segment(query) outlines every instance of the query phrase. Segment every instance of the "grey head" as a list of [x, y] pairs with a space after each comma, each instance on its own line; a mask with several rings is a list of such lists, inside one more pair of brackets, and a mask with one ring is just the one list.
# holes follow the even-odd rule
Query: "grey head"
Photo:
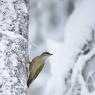
[[48, 52], [44, 52], [40, 55], [43, 56], [49, 56], [54, 55]]
[[52, 55], [54, 55], [48, 52], [43, 52], [40, 56], [41, 60], [42, 58], [44, 62], [48, 57], [50, 57]]

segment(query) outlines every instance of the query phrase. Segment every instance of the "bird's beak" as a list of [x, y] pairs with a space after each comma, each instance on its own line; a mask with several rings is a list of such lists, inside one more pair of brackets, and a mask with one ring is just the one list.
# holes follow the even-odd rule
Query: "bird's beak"
[[54, 54], [50, 54], [50, 56], [52, 55]]

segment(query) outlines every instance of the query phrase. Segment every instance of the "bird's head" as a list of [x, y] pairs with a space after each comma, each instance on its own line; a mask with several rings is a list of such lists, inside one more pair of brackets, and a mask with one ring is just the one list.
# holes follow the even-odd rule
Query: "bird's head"
[[49, 56], [54, 55], [48, 52], [44, 52], [40, 55], [43, 56]]
[[41, 58], [42, 57], [46, 59], [52, 55], [54, 55], [48, 52], [44, 52], [41, 54]]

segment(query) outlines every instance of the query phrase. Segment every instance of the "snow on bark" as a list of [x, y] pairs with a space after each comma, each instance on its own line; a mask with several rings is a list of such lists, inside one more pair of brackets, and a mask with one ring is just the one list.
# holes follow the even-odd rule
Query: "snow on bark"
[[[90, 95], [94, 95], [95, 93], [94, 81], [95, 82], [93, 79], [94, 77], [94, 71], [95, 71], [93, 67], [95, 63], [94, 64], [95, 59], [93, 58], [95, 55], [95, 35], [95, 17], [95, 11], [94, 13], [95, 7], [95, 1], [93, 0], [83, 0], [82, 2], [75, 10], [68, 21], [65, 28], [65, 41], [64, 45], [65, 49], [64, 51], [66, 55], [63, 56], [66, 57], [67, 60], [64, 61], [67, 66], [65, 73], [66, 71], [68, 75], [69, 70], [72, 69], [71, 80], [69, 77], [69, 81], [72, 81], [68, 84], [71, 85], [71, 86], [65, 94], [68, 95], [85, 95], [83, 94]], [[90, 75], [91, 71], [93, 73], [92, 76]]]
[[25, 4], [26, 3], [22, 0], [0, 0], [0, 95], [23, 95], [26, 88], [27, 76], [27, 72], [26, 68], [28, 60], [27, 48], [28, 34], [28, 13]]

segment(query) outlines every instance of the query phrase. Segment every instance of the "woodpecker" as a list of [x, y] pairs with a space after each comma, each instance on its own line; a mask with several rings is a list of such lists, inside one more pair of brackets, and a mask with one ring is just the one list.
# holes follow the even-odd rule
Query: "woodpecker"
[[47, 58], [51, 56], [52, 55], [54, 55], [48, 52], [44, 52], [39, 56], [35, 57], [30, 63], [29, 61], [29, 77], [27, 83], [28, 88], [30, 85], [36, 78], [42, 70], [44, 66], [44, 64]]

